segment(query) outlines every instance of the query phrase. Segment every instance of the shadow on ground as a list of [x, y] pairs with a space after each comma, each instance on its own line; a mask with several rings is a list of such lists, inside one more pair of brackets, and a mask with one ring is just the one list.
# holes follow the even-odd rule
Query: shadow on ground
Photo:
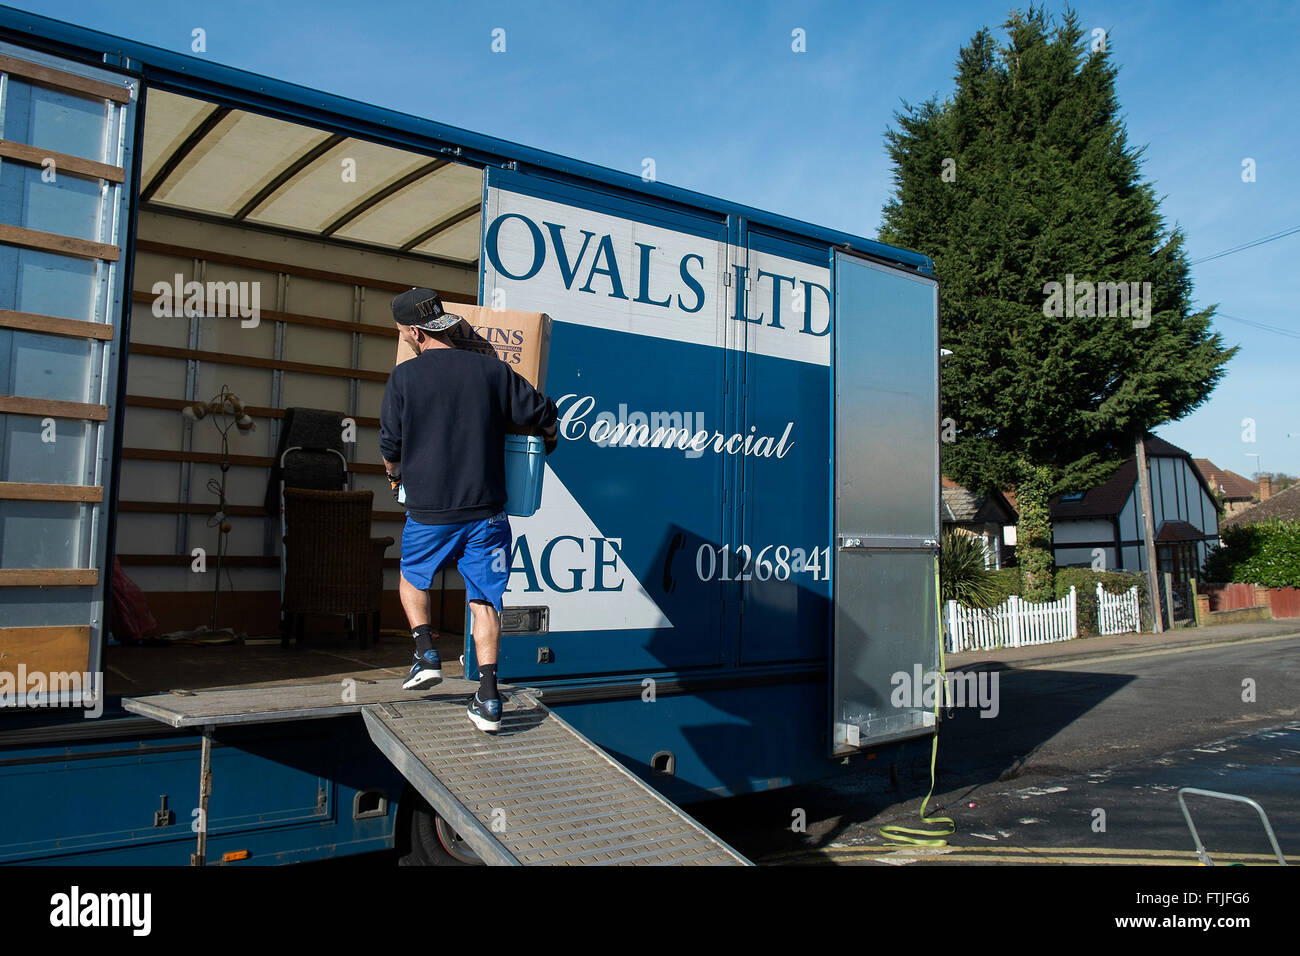
[[[688, 806], [689, 813], [744, 855], [755, 861], [780, 854], [831, 847], [851, 830], [893, 824], [924, 826], [916, 814], [930, 786], [931, 746], [927, 743], [908, 747], [902, 753], [883, 751], [877, 759], [854, 758], [850, 772], [828, 781]], [[940, 730], [934, 793], [952, 795], [994, 782], [1013, 780], [1026, 773], [1038, 774], [1073, 771], [1032, 760], [1040, 746], [1134, 680], [1132, 675], [1003, 669], [997, 672], [998, 715], [984, 718], [974, 706], [946, 711]], [[934, 798], [926, 809], [930, 816], [944, 813]], [[801, 833], [792, 827], [801, 820], [805, 828]]]

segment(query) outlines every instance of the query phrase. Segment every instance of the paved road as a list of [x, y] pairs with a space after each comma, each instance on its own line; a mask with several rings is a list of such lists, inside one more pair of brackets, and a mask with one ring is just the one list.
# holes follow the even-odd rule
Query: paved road
[[[974, 864], [1065, 863], [1168, 865], [1197, 866], [1194, 844], [1176, 799], [1179, 787], [1191, 787], [1242, 794], [1257, 799], [1265, 809], [1281, 849], [1291, 865], [1300, 864], [1300, 722], [1291, 722], [1100, 770], [1046, 778], [1030, 785], [1023, 780], [974, 789], [937, 813], [954, 817], [959, 827], [942, 848], [920, 849], [885, 847], [873, 827], [888, 822], [915, 826], [915, 802], [887, 810], [867, 826], [852, 828], [827, 847], [764, 854], [764, 863]], [[1210, 859], [1217, 864], [1277, 862], [1274, 852], [1257, 812], [1246, 806], [1189, 795], [1188, 806]]]
[[[958, 710], [941, 733], [937, 794], [928, 811], [954, 817], [958, 828], [948, 842], [957, 849], [931, 855], [947, 862], [1098, 861], [1195, 862], [1174, 792], [1183, 785], [1245, 793], [1266, 806], [1285, 853], [1300, 856], [1300, 635], [1273, 635], [1218, 645], [1170, 646], [1144, 653], [1124, 648], [1112, 654], [998, 670], [999, 714], [982, 719], [976, 710]], [[919, 803], [929, 785], [929, 760], [915, 760], [898, 769], [898, 788], [891, 787], [888, 773], [874, 772], [828, 786], [806, 786], [693, 809], [702, 821], [754, 860], [777, 862], [884, 862], [889, 853], [876, 828], [891, 823], [916, 826]], [[1250, 811], [1203, 804], [1193, 808], [1196, 819], [1216, 822], [1204, 835], [1214, 849], [1261, 856], [1241, 858], [1252, 863], [1270, 851], [1261, 826]], [[793, 808], [807, 812], [807, 833], [789, 831]], [[1093, 830], [1097, 810], [1105, 811], [1105, 832]], [[890, 863], [918, 857], [915, 852], [889, 858]]]

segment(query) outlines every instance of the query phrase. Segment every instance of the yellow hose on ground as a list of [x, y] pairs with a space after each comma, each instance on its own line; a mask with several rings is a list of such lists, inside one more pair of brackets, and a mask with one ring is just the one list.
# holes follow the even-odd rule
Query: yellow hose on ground
[[[930, 765], [930, 788], [920, 807], [919, 816], [921, 823], [931, 825], [929, 829], [894, 825], [881, 826], [878, 831], [886, 840], [885, 846], [942, 847], [948, 845], [944, 837], [955, 832], [955, 820], [947, 817], [926, 817], [926, 807], [933, 794], [936, 781], [935, 771], [937, 756], [940, 695], [935, 694], [935, 730], [932, 740], [932, 751]], [[939, 573], [939, 561], [937, 553], [934, 560], [935, 573], [936, 623], [941, 629], [942, 613]], [[939, 669], [940, 681], [946, 698], [948, 685], [944, 678], [946, 674], [944, 643], [941, 636], [939, 644]], [[933, 825], [941, 825], [937, 830]]]

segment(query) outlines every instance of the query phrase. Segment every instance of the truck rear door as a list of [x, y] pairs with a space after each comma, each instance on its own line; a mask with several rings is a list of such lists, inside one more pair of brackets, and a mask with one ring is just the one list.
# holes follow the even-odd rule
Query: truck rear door
[[831, 431], [828, 398], [831, 356], [830, 274], [826, 246], [746, 225], [741, 262], [735, 268], [736, 301], [730, 322], [744, 333], [744, 361], [739, 381], [740, 431], [746, 438], [745, 453], [737, 456], [740, 532], [731, 543], [731, 578], [740, 596], [740, 662], [745, 665], [785, 664], [795, 667], [825, 660], [830, 623], [831, 511], [827, 466], [830, 459]]
[[[730, 249], [726, 220], [631, 200], [625, 196], [509, 170], [488, 167], [485, 178], [482, 304], [549, 313], [553, 321], [545, 391], [558, 402], [562, 451], [547, 459], [541, 507], [533, 517], [511, 519], [514, 541], [503, 622], [502, 671], [515, 680], [540, 680], [716, 667], [723, 664], [722, 604], [732, 573], [723, 574], [729, 458], [705, 440], [736, 431], [727, 376], [739, 328], [727, 318], [734, 286], [725, 285]], [[686, 447], [689, 439], [699, 435], [703, 449]]]
[[937, 543], [939, 538], [938, 365], [938, 286], [933, 277], [906, 271], [838, 250], [833, 256], [834, 494], [835, 559], [833, 573], [834, 626], [831, 687], [831, 753], [837, 754], [926, 733], [933, 725], [938, 660]]
[[125, 340], [122, 294], [131, 199], [132, 148], [139, 83], [126, 76], [8, 44], [0, 44], [0, 656], [12, 682], [4, 703], [78, 704], [96, 682], [106, 622], [105, 587], [110, 568], [107, 537], [113, 488], [119, 361]]

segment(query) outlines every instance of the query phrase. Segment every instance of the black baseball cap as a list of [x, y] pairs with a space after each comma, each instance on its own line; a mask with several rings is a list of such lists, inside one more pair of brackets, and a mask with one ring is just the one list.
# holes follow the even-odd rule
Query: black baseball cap
[[392, 311], [396, 322], [403, 325], [413, 326], [432, 332], [442, 332], [462, 321], [462, 316], [446, 312], [438, 294], [431, 289], [415, 287], [398, 295], [392, 300]]

